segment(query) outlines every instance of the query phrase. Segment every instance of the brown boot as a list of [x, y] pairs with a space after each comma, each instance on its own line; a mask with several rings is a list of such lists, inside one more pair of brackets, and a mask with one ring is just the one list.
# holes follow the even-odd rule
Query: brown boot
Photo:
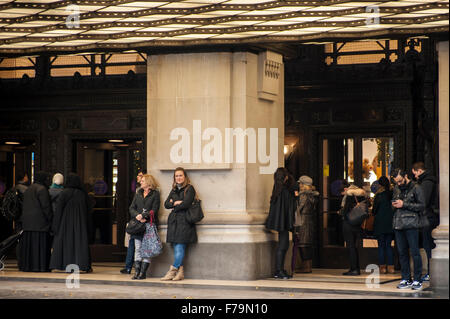
[[164, 281], [172, 280], [175, 276], [176, 276], [177, 272], [178, 269], [174, 267], [171, 265], [169, 270], [164, 277], [159, 280]]
[[388, 273], [390, 274], [394, 274], [395, 272], [395, 270], [394, 265], [388, 265], [387, 268]]
[[305, 260], [303, 261], [302, 261], [300, 269], [297, 271], [295, 272], [300, 273], [311, 273], [312, 271], [312, 260]]
[[386, 274], [387, 272], [387, 270], [386, 265], [382, 265], [378, 266], [380, 267], [380, 273], [382, 274]]
[[180, 266], [177, 272], [175, 277], [171, 280], [175, 281], [182, 280], [184, 279], [184, 270], [183, 266]]

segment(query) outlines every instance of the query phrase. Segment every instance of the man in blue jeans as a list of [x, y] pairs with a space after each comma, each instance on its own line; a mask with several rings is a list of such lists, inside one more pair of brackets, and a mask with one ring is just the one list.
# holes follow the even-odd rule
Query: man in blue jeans
[[[132, 266], [133, 268], [135, 249], [135, 244], [134, 237], [130, 235], [130, 239], [128, 245], [125, 266], [126, 267], [121, 270], [120, 269], [120, 273], [125, 274], [131, 274]], [[136, 193], [139, 191], [140, 187], [140, 183], [142, 178], [147, 172], [146, 170], [143, 170], [139, 171], [137, 176]]]
[[[412, 182], [412, 176], [408, 176], [406, 172], [400, 169], [394, 169], [392, 176], [396, 184], [394, 190], [392, 206], [397, 209], [395, 210], [393, 224], [398, 251], [400, 260], [402, 279], [397, 288], [402, 289], [412, 288], [414, 290], [422, 290], [422, 261], [419, 246], [419, 226], [418, 222], [420, 214], [423, 213], [425, 206], [424, 196], [421, 188], [416, 183]], [[414, 282], [411, 281], [411, 274], [408, 247], [414, 262]]]

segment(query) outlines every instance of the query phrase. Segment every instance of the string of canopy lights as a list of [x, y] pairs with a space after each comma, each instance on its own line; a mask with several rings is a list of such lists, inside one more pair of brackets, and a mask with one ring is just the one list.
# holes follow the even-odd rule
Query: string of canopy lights
[[424, 35], [441, 32], [449, 32], [449, 1], [409, 0], [390, 1], [386, 0], [372, 1], [352, 0], [298, 1], [249, 0], [195, 0], [173, 1], [99, 0], [79, 0], [75, 1], [63, 0], [20, 0], [14, 1], [0, 0], [0, 54], [28, 54], [57, 51], [62, 52], [96, 49], [113, 49], [126, 50], [145, 47], [196, 45], [215, 44], [266, 43], [284, 41], [304, 42], [324, 39], [380, 37], [402, 35]]

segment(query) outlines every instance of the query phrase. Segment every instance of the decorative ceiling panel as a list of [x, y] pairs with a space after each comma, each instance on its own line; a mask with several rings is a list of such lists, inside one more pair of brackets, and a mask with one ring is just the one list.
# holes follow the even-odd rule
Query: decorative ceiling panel
[[33, 54], [53, 51], [78, 52], [85, 49], [94, 50], [106, 50], [110, 49], [129, 50], [146, 47], [220, 44], [270, 43], [292, 41], [300, 42], [325, 41], [347, 37], [357, 40], [369, 37], [388, 37], [398, 35], [422, 36], [437, 33], [447, 33], [449, 29], [449, 1], [417, 0], [382, 0], [378, 1], [346, 0], [301, 1], [247, 0], [184, 0], [180, 1], [100, 0], [0, 0], [0, 54]]

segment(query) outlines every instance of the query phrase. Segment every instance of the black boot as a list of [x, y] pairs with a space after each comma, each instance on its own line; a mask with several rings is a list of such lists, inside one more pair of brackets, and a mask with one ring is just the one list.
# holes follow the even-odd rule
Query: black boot
[[139, 275], [137, 279], [139, 280], [146, 279], [146, 274], [149, 267], [150, 263], [144, 262], [142, 262], [142, 267]]
[[131, 278], [134, 279], [138, 279], [138, 278], [140, 274], [141, 269], [142, 261], [135, 261], [135, 273], [133, 277]]

